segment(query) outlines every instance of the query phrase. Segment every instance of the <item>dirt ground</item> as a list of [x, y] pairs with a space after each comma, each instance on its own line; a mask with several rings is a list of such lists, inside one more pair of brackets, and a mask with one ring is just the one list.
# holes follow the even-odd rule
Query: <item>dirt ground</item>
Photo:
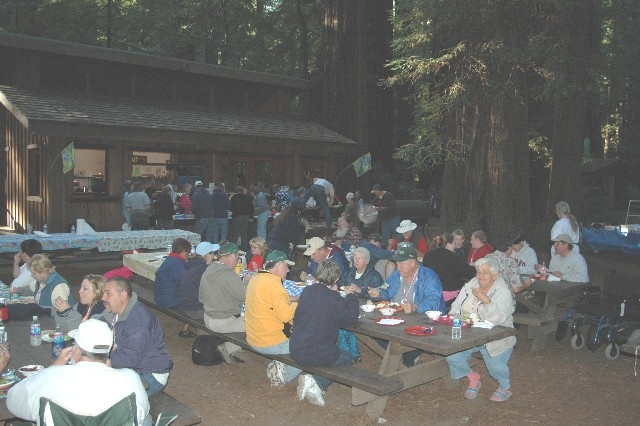
[[[497, 424], [512, 425], [533, 424], [556, 425], [601, 424], [640, 424], [640, 394], [637, 390], [640, 378], [634, 375], [634, 356], [622, 354], [616, 361], [606, 361], [602, 346], [593, 353], [586, 349], [576, 350], [571, 348], [569, 335], [560, 343], [551, 335], [547, 349], [536, 353], [529, 351], [530, 343], [526, 338], [526, 326], [518, 332], [518, 342], [510, 362], [513, 397], [505, 403], [495, 403], [488, 400], [497, 385], [488, 375], [482, 362], [478, 363], [483, 385], [478, 398], [473, 401], [466, 400], [463, 393], [466, 382], [455, 389], [446, 389], [440, 380], [389, 397], [383, 416], [387, 425], [448, 425], [465, 424], [484, 425]], [[245, 364], [207, 367], [193, 365], [191, 361], [191, 346], [193, 339], [177, 337], [182, 324], [170, 317], [160, 314], [168, 347], [175, 363], [166, 391], [199, 412], [204, 425], [231, 424], [279, 425], [291, 422], [303, 425], [343, 424], [364, 425], [377, 423], [366, 418], [364, 406], [355, 407], [350, 404], [350, 388], [333, 383], [325, 395], [326, 407], [321, 408], [296, 400], [296, 381], [281, 389], [271, 389], [264, 373], [268, 359], [244, 351]], [[586, 254], [592, 284], [601, 284], [606, 269], [615, 268], [621, 273], [640, 275], [640, 260], [623, 254], [602, 252]], [[99, 273], [121, 266], [121, 259], [106, 260], [60, 260], [57, 270], [77, 287], [85, 273]], [[375, 354], [361, 345], [362, 357], [360, 368], [376, 369], [380, 361]], [[3, 265], [0, 277], [6, 282], [10, 275], [10, 267]]]

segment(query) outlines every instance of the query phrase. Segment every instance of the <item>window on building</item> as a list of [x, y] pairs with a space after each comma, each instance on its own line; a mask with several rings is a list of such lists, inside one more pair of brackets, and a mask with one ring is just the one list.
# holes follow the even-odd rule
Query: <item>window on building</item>
[[27, 146], [27, 154], [28, 190], [28, 197], [42, 197], [42, 192], [41, 182], [42, 174], [42, 152], [39, 144], [32, 144]]
[[97, 149], [76, 149], [75, 150], [76, 165], [73, 171], [73, 192], [78, 195], [85, 194], [90, 194], [107, 195], [107, 176], [105, 175], [106, 167], [106, 151]]

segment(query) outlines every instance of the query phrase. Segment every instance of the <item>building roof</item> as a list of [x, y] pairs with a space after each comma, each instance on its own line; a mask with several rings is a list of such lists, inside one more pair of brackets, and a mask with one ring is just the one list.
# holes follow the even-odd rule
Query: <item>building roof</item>
[[355, 145], [355, 142], [328, 129], [315, 122], [298, 117], [270, 114], [262, 114], [240, 111], [224, 111], [192, 108], [154, 103], [137, 103], [111, 99], [65, 94], [37, 93], [13, 87], [0, 85], [0, 102], [31, 132], [44, 135], [51, 134], [51, 129], [55, 127], [60, 135], [74, 136], [74, 126], [113, 126], [146, 130], [158, 130], [236, 136], [244, 136], [348, 145]]
[[0, 31], [0, 46], [6, 46], [23, 50], [29, 50], [53, 54], [107, 61], [111, 62], [129, 64], [214, 77], [265, 84], [302, 91], [308, 89], [310, 85], [309, 80], [302, 79], [239, 69], [217, 65], [213, 65], [128, 51], [80, 44], [4, 32]]

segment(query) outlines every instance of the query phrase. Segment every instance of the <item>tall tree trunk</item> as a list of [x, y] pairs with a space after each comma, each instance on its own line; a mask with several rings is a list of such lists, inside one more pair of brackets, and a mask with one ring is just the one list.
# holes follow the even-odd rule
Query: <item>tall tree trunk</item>
[[556, 96], [554, 107], [552, 147], [552, 163], [549, 192], [547, 203], [547, 220], [553, 219], [556, 203], [561, 200], [568, 201], [574, 214], [578, 217], [582, 208], [580, 189], [580, 169], [584, 148], [583, 141], [588, 134], [586, 126], [588, 93], [592, 83], [590, 72], [593, 68], [597, 55], [590, 40], [598, 0], [566, 0], [564, 8], [560, 7], [560, 17], [558, 29], [564, 50], [558, 53], [563, 60], [559, 68], [561, 86], [565, 89]]
[[306, 15], [305, 15], [301, 4], [302, 0], [296, 0], [296, 12], [298, 17], [300, 30], [300, 51], [301, 73], [301, 78], [309, 78], [309, 43], [308, 24]]

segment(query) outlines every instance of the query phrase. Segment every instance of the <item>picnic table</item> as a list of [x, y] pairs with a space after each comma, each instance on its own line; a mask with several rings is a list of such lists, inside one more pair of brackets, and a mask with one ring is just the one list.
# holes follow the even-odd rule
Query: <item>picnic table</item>
[[559, 306], [568, 306], [574, 303], [575, 299], [584, 289], [588, 283], [562, 281], [547, 281], [535, 279], [528, 289], [544, 295], [541, 303], [536, 302], [535, 298], [527, 298], [525, 293], [515, 293], [516, 300], [524, 305], [529, 309], [529, 313], [514, 313], [514, 322], [528, 326], [528, 339], [532, 340], [531, 350], [536, 351], [544, 349], [546, 347], [548, 335], [556, 331], [558, 322], [560, 318], [556, 315], [556, 308]]
[[[396, 316], [404, 320], [403, 324], [396, 326], [381, 325], [375, 321], [381, 314], [375, 312], [361, 315], [356, 325], [346, 329], [356, 334], [359, 340], [373, 350], [381, 359], [377, 373], [363, 371], [358, 368], [297, 366], [300, 368], [311, 373], [323, 375], [352, 388], [352, 405], [357, 406], [367, 404], [366, 413], [371, 419], [377, 419], [382, 415], [389, 395], [440, 379], [449, 377], [449, 369], [444, 357], [495, 340], [516, 334], [516, 329], [500, 326], [496, 326], [491, 329], [477, 328], [464, 329], [460, 340], [451, 340], [451, 326], [434, 323], [423, 314], [397, 314]], [[168, 315], [239, 345], [247, 350], [254, 350], [247, 344], [245, 333], [216, 333], [206, 328], [204, 323], [195, 321], [187, 317], [178, 309], [166, 309], [155, 304], [152, 288], [134, 283], [133, 287], [141, 302]], [[422, 362], [411, 368], [406, 368], [401, 361], [403, 354], [418, 348], [428, 353], [420, 356]], [[435, 334], [428, 336], [417, 336], [408, 334], [404, 331], [407, 326], [434, 326]], [[290, 295], [298, 295], [305, 289], [290, 281], [284, 285]], [[258, 354], [296, 366], [295, 362], [287, 355]], [[384, 349], [376, 342], [376, 338], [389, 341], [388, 347]]]
[[[11, 359], [7, 369], [15, 369], [15, 374], [22, 378], [18, 372], [18, 368], [25, 365], [38, 364], [48, 367], [52, 361], [51, 344], [43, 340], [41, 345], [35, 347], [30, 345], [30, 321], [14, 321], [10, 320], [4, 323], [10, 345]], [[160, 392], [149, 399], [151, 407], [150, 411], [154, 421], [160, 412], [170, 412], [177, 413], [178, 417], [172, 424], [176, 426], [197, 424], [201, 422], [200, 415], [165, 392]], [[5, 395], [0, 389], [0, 422], [16, 418], [7, 408]], [[55, 322], [52, 317], [43, 316], [39, 318], [43, 333], [48, 330], [54, 330]], [[71, 339], [66, 345], [72, 344]]]
[[190, 241], [192, 245], [196, 245], [201, 241], [201, 236], [195, 233], [178, 229], [168, 230], [122, 231], [98, 232], [94, 234], [82, 235], [71, 233], [48, 234], [48, 236], [41, 236], [33, 234], [0, 235], [0, 253], [15, 253], [19, 251], [21, 242], [27, 239], [36, 239], [42, 244], [43, 250], [48, 251], [76, 249], [97, 249], [101, 252], [126, 251], [143, 248], [152, 250], [165, 248], [177, 238], [184, 238]]

